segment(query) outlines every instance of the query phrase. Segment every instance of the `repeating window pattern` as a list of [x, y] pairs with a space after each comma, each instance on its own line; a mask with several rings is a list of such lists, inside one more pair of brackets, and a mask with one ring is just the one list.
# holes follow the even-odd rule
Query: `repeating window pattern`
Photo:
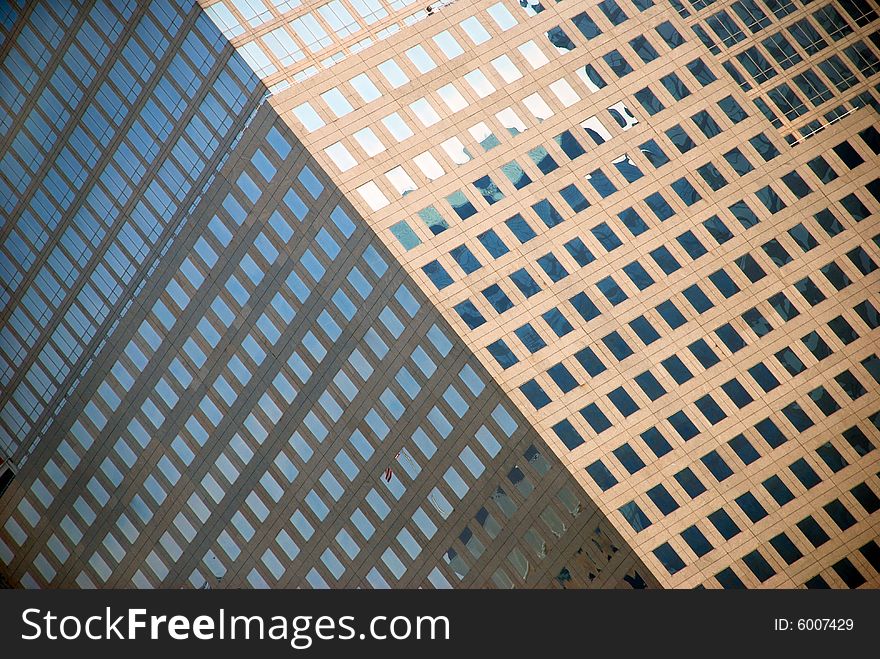
[[[22, 18], [23, 28], [2, 68], [5, 130], [12, 130], [12, 117], [22, 117], [0, 159], [3, 169], [0, 198], [6, 216], [18, 218], [3, 227], [1, 253], [3, 321], [0, 342], [0, 446], [6, 455], [23, 461], [46, 430], [45, 421], [70, 394], [72, 383], [127, 304], [127, 297], [139, 284], [167, 241], [179, 229], [189, 207], [206, 183], [225, 143], [233, 139], [258, 95], [256, 77], [237, 59], [230, 60], [222, 39], [197, 8], [188, 28], [182, 28], [186, 15], [173, 8], [156, 5], [136, 13], [132, 2], [113, 6], [100, 2], [83, 14], [42, 3]], [[71, 34], [59, 56], [50, 67], [48, 54], [59, 49], [66, 31]], [[110, 67], [107, 76], [96, 76], [101, 66]]]
[[[691, 23], [691, 27], [706, 46], [716, 54], [721, 54], [718, 41], [732, 57], [723, 62], [725, 70], [777, 127], [784, 125], [781, 117], [790, 123], [801, 124], [785, 138], [794, 144], [813, 136], [855, 109], [868, 105], [880, 112], [880, 102], [871, 88], [880, 63], [876, 36], [859, 39], [855, 29], [866, 27], [878, 18], [876, 11], [850, 2], [827, 3], [811, 8], [801, 18], [788, 18], [795, 10], [794, 2], [763, 2], [770, 11], [769, 15], [757, 0], [733, 3], [732, 9], [703, 14], [704, 20]], [[777, 74], [788, 70], [797, 88], [777, 81]], [[749, 32], [760, 44], [754, 45], [743, 41]], [[799, 118], [805, 115], [815, 117], [806, 121]], [[840, 94], [831, 93], [832, 85]], [[758, 94], [766, 91], [766, 99]]]
[[[301, 82], [388, 38], [442, 10], [455, 0], [437, 0], [426, 7], [416, 4], [414, 0], [332, 0], [314, 7], [299, 0], [204, 0], [205, 13], [223, 34], [235, 44], [239, 53], [258, 75], [270, 82], [272, 92], [279, 92], [289, 88], [291, 82]], [[460, 29], [473, 44], [479, 45], [491, 39], [492, 31], [505, 32], [521, 23], [501, 1], [487, 7], [485, 19], [493, 26], [488, 29], [479, 18], [472, 16], [460, 23]], [[464, 52], [458, 40], [447, 30], [432, 37], [449, 60]], [[565, 52], [575, 46], [563, 29], [557, 25], [544, 34], [557, 48]], [[409, 60], [424, 73], [436, 66], [419, 46], [407, 52]], [[518, 9], [525, 9], [527, 16], [520, 15], [520, 19], [536, 16], [544, 8], [538, 3], [523, 3]]]
[[[677, 458], [770, 400], [776, 401], [763, 416], [786, 436], [815, 433], [842, 410], [865, 405], [865, 393], [877, 390], [869, 353], [878, 301], [869, 288], [880, 256], [870, 222], [876, 215], [878, 185], [861, 165], [877, 155], [877, 136], [861, 112], [859, 136], [827, 138], [831, 156], [800, 158], [775, 128], [833, 110], [835, 120], [872, 101], [869, 63], [876, 46], [840, 3], [803, 7], [795, 3], [753, 1], [721, 7], [714, 3], [673, 3], [681, 19], [639, 32], [629, 20], [643, 9], [623, 2], [564, 10], [559, 32], [548, 31], [549, 44], [532, 32], [514, 32], [504, 61], [479, 67], [496, 91], [503, 80], [511, 100], [502, 103], [472, 87], [464, 75], [435, 84], [402, 121], [415, 126], [400, 142], [405, 151], [424, 140], [423, 153], [408, 162], [390, 149], [399, 140], [374, 131], [384, 150], [366, 154], [343, 138], [342, 144], [356, 159], [357, 192], [391, 245], [499, 379], [557, 453], [570, 455], [588, 490], [622, 511], [614, 518], [638, 540], [638, 531], [685, 508], [687, 501], [730, 486], [708, 478], [698, 458], [661, 491], [648, 482], [635, 498], [615, 495], [632, 487], [628, 478], [675, 452]], [[699, 524], [674, 541], [644, 541], [658, 574], [695, 584], [693, 564], [727, 541]], [[771, 579], [762, 562], [783, 573], [763, 548], [731, 571], [755, 586]], [[754, 496], [768, 512], [789, 496], [774, 480]], [[457, 135], [457, 158], [419, 133]], [[406, 170], [413, 187], [390, 186], [382, 175], [393, 166]], [[866, 51], [865, 75], [843, 50], [861, 39]], [[840, 364], [822, 390], [802, 384], [832, 364]], [[338, 133], [345, 124], [325, 119], [311, 140]], [[794, 344], [763, 356], [762, 347], [793, 332]], [[546, 5], [520, 7], [532, 20], [549, 19]], [[659, 76], [649, 72], [674, 58], [679, 47], [692, 49]], [[847, 174], [859, 182], [844, 191], [831, 184]], [[626, 40], [607, 41], [619, 26], [629, 26]], [[700, 52], [700, 45], [721, 56], [722, 68]], [[868, 422], [863, 432], [876, 445], [875, 424]], [[637, 371], [632, 366], [654, 352], [659, 355]], [[542, 71], [542, 77], [526, 85], [529, 70]], [[795, 497], [813, 497], [786, 484]], [[727, 467], [707, 457], [720, 474]]]
[[[318, 72], [311, 63], [368, 26], [390, 46], [375, 66], [342, 82], [322, 75], [307, 98], [294, 86], [287, 122], [323, 155], [377, 232], [451, 323], [427, 322], [427, 301], [398, 276], [392, 257], [360, 229], [313, 162], [304, 165], [279, 124], [227, 179], [201, 235], [191, 235], [191, 252], [168, 273], [127, 347], [4, 525], [0, 551], [8, 558], [40, 528], [72, 471], [89, 450], [98, 469], [72, 511], [45, 542], [21, 582], [36, 586], [65, 579], [87, 587], [106, 583], [159, 513], [173, 522], [124, 577], [142, 588], [160, 583], [278, 585], [295, 577], [315, 588], [350, 582], [356, 573], [373, 588], [400, 583], [530, 585], [536, 567], [560, 586], [589, 584], [615, 547], [606, 530], [581, 527], [576, 556], [555, 557], [553, 547], [590, 498], [598, 498], [661, 581], [725, 587], [781, 583], [801, 558], [876, 513], [878, 482], [865, 466], [874, 459], [880, 421], [874, 403], [880, 365], [875, 349], [879, 301], [873, 291], [880, 245], [874, 226], [880, 189], [869, 170], [880, 149], [880, 137], [859, 112], [840, 135], [825, 134], [826, 153], [802, 158], [799, 138], [775, 130], [797, 128], [803, 138], [872, 104], [878, 40], [868, 33], [877, 13], [840, 0], [803, 7], [785, 0], [673, 2], [669, 20], [641, 22], [640, 12], [661, 13], [651, 1], [607, 0], [585, 8], [487, 1], [472, 11], [433, 5], [456, 15], [401, 49], [390, 20], [406, 3], [332, 1], [315, 9], [293, 2], [221, 1], [208, 13], [234, 39], [276, 20], [259, 40], [235, 42], [247, 65], [263, 78], [299, 66], [298, 80]], [[858, 587], [875, 576], [878, 547], [863, 543], [834, 550], [837, 562], [804, 585]], [[84, 532], [108, 507], [121, 514], [87, 551], [88, 566], [74, 576], [63, 566]], [[579, 485], [547, 491], [555, 454], [565, 457]], [[508, 523], [525, 530], [496, 558], [488, 548]], [[485, 402], [499, 378], [520, 410]], [[384, 101], [406, 97], [365, 126], [349, 127]], [[769, 532], [766, 526], [807, 501], [810, 512]], [[734, 555], [724, 545], [746, 531], [759, 540]], [[492, 473], [492, 496], [476, 501], [474, 483]], [[341, 507], [343, 522], [330, 543], [321, 531]], [[731, 561], [712, 576], [699, 570], [723, 552]], [[136, 391], [137, 403], [124, 431], [117, 420]], [[199, 476], [185, 507], [177, 501], [192, 472]], [[711, 496], [720, 503], [711, 513], [685, 517]], [[816, 485], [846, 477], [848, 486], [831, 494]], [[646, 585], [637, 569], [623, 577], [634, 588]], [[796, 437], [804, 455], [781, 459]], [[445, 69], [478, 53], [450, 80]], [[460, 340], [474, 349], [492, 376], [470, 358]], [[476, 65], [481, 48], [493, 48], [493, 59]], [[344, 56], [342, 49], [322, 62], [327, 68]], [[118, 498], [132, 472], [137, 485]], [[166, 428], [169, 442], [150, 439]]]
[[[270, 586], [296, 583], [318, 588], [351, 583], [375, 587], [422, 582], [441, 588], [460, 582], [508, 587], [552, 580], [561, 568], [545, 559], [548, 549], [582, 529], [594, 511], [553, 457], [534, 447], [539, 438], [385, 251], [297, 144], [289, 129], [277, 120], [254, 122], [195, 211], [200, 220], [167, 257], [166, 266], [139, 298], [139, 316], [109, 362], [54, 451], [41, 454], [20, 477], [0, 534], [0, 557], [28, 587], [63, 583], [87, 588], [119, 583], [144, 589], [165, 584]], [[614, 551], [591, 551], [576, 567], [595, 580], [621, 544], [610, 525], [593, 521], [590, 532]], [[535, 517], [505, 566], [482, 573], [501, 529]], [[507, 474], [487, 501], [475, 484], [497, 473]], [[19, 561], [18, 548], [39, 545], [33, 562]], [[627, 576], [634, 587], [646, 584], [632, 560]], [[456, 536], [437, 531], [450, 523], [464, 526]]]

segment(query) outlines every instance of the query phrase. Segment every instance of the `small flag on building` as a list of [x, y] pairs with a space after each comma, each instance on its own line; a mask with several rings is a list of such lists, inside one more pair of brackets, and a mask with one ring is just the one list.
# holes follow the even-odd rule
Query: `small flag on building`
[[[393, 477], [393, 470], [390, 466], [385, 469], [384, 476], [386, 482], [390, 482]], [[400, 452], [398, 452], [395, 457], [395, 459], [400, 459]]]

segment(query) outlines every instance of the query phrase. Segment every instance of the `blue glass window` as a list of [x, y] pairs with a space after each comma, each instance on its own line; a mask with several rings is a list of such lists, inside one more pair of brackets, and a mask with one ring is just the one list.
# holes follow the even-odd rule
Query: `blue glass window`
[[566, 156], [573, 160], [584, 154], [585, 152], [584, 148], [570, 131], [567, 130], [554, 137], [554, 140]]
[[532, 180], [516, 161], [512, 161], [500, 167], [504, 174], [517, 190], [521, 189], [532, 183]]
[[603, 222], [592, 229], [591, 232], [594, 236], [606, 250], [610, 252], [623, 244], [608, 224]]
[[645, 467], [645, 463], [632, 447], [627, 443], [625, 443], [612, 451], [614, 455], [631, 476]]
[[620, 7], [615, 0], [603, 0], [598, 5], [599, 8], [611, 23], [616, 26], [627, 20], [629, 18], [626, 14]]
[[666, 108], [663, 104], [649, 88], [646, 87], [634, 93], [635, 97], [650, 116], [652, 116]]
[[605, 198], [617, 191], [617, 189], [608, 177], [599, 168], [586, 176], [586, 180], [590, 182], [590, 183], [601, 197]]
[[641, 264], [636, 261], [623, 267], [623, 270], [631, 280], [640, 290], [644, 290], [655, 282]]
[[741, 336], [729, 322], [714, 331], [719, 338], [730, 351], [734, 353], [746, 346], [746, 343]]
[[651, 521], [634, 501], [626, 503], [618, 509], [621, 514], [631, 526], [636, 533], [647, 528], [651, 525]]
[[697, 526], [693, 525], [682, 531], [680, 534], [693, 552], [699, 557], [703, 556], [713, 549], [713, 546]]
[[586, 347], [575, 353], [575, 357], [580, 364], [590, 376], [595, 377], [607, 369], [601, 361], [589, 347]]
[[661, 77], [660, 80], [663, 85], [673, 98], [677, 100], [682, 100], [691, 94], [690, 90], [678, 76], [676, 73], [671, 73]]
[[688, 230], [677, 237], [676, 240], [679, 244], [688, 254], [691, 258], [696, 260], [701, 256], [707, 253], [706, 249], [692, 231]]
[[613, 426], [607, 417], [595, 403], [591, 403], [580, 410], [580, 413], [597, 435]]
[[634, 236], [637, 236], [649, 229], [648, 225], [644, 221], [638, 213], [632, 208], [628, 208], [618, 213], [618, 217]]
[[629, 322], [630, 328], [634, 331], [639, 338], [645, 345], [649, 345], [660, 338], [659, 334], [656, 330], [644, 316], [640, 316]]
[[688, 347], [689, 350], [700, 363], [702, 367], [708, 369], [721, 361], [704, 339], [701, 338], [691, 343]]
[[738, 123], [749, 116], [732, 96], [728, 96], [717, 102], [719, 107], [734, 124]]
[[671, 377], [675, 380], [677, 384], [681, 385], [693, 378], [693, 374], [676, 354], [671, 356], [661, 361], [661, 364]]
[[646, 157], [652, 166], [658, 168], [670, 161], [669, 159], [656, 142], [655, 140], [651, 139], [640, 145], [639, 148], [640, 152]]
[[509, 250], [507, 247], [494, 231], [490, 229], [485, 232], [478, 235], [477, 237], [480, 242], [493, 258], [498, 258], [506, 254]]
[[713, 238], [720, 244], [722, 244], [734, 237], [733, 234], [720, 218], [715, 214], [703, 222], [703, 225]]
[[476, 308], [470, 300], [466, 300], [454, 306], [454, 309], [470, 329], [475, 329], [485, 323], [485, 319]]
[[652, 451], [659, 458], [670, 452], [673, 449], [665, 438], [656, 427], [652, 427], [640, 434], [641, 438]]
[[741, 530], [724, 509], [720, 509], [708, 515], [709, 520], [726, 541], [731, 539], [741, 532]]
[[666, 300], [655, 308], [671, 329], [675, 329], [686, 322], [685, 318], [671, 300]]
[[707, 86], [718, 79], [708, 66], [707, 67], [700, 57], [686, 64], [686, 67], [695, 78], [702, 86]]
[[[483, 197], [487, 203], [491, 205], [503, 199], [505, 195], [501, 191], [492, 179], [487, 174], [473, 182], [473, 185]], [[466, 219], [457, 207], [453, 204], [454, 209], [462, 219]], [[468, 217], [474, 213], [467, 212], [466, 215]]]
[[683, 177], [671, 183], [672, 189], [687, 206], [691, 206], [702, 199], [701, 195], [697, 191], [686, 177]]
[[569, 301], [578, 313], [583, 317], [585, 321], [589, 321], [601, 315], [601, 312], [585, 293], [581, 292], [572, 297]]
[[560, 195], [569, 206], [576, 213], [586, 209], [590, 206], [589, 202], [575, 184], [570, 184], [559, 191]]
[[519, 388], [520, 390], [534, 407], [536, 410], [540, 409], [550, 403], [551, 399], [536, 381], [533, 379], [522, 384]]
[[586, 12], [581, 12], [570, 19], [578, 29], [588, 40], [596, 37], [603, 33], [601, 30]]
[[510, 278], [524, 296], [528, 298], [542, 290], [527, 271], [523, 268], [511, 273]]
[[461, 220], [466, 220], [477, 212], [475, 208], [468, 198], [460, 190], [454, 192], [446, 197], [447, 201]]
[[506, 225], [521, 243], [525, 243], [533, 238], [537, 235], [531, 227], [521, 215], [519, 213], [504, 221]]
[[518, 363], [518, 359], [509, 348], [504, 340], [500, 339], [494, 342], [487, 347], [490, 353], [504, 370]]
[[682, 438], [684, 441], [688, 441], [699, 434], [699, 431], [688, 416], [683, 411], [679, 411], [667, 418], [670, 424]]
[[442, 289], [453, 283], [453, 280], [448, 273], [438, 261], [434, 260], [422, 267], [423, 272], [428, 276], [431, 281], [438, 289]]
[[752, 397], [739, 381], [734, 378], [720, 386], [725, 393], [737, 407], [741, 409], [753, 401]]
[[702, 110], [691, 116], [691, 119], [700, 129], [707, 138], [711, 138], [721, 133], [722, 129], [708, 112], [704, 110]]
[[597, 288], [601, 291], [613, 306], [621, 303], [628, 299], [627, 294], [623, 291], [612, 277], [609, 276], [597, 282]]
[[615, 49], [603, 56], [603, 59], [608, 66], [615, 74], [618, 78], [622, 78], [632, 72], [632, 68], [619, 51]]
[[567, 419], [555, 424], [552, 428], [557, 436], [570, 451], [584, 443], [584, 440], [571, 423]]
[[756, 215], [746, 203], [747, 202], [741, 200], [728, 207], [730, 211], [743, 227], [747, 229], [758, 224], [760, 221]]
[[566, 277], [569, 273], [552, 253], [549, 253], [538, 258], [537, 262], [551, 280], [555, 283]]
[[529, 323], [528, 323], [514, 331], [514, 333], [520, 340], [530, 353], [534, 353], [547, 346], [545, 342]]
[[658, 191], [645, 198], [645, 202], [661, 222], [675, 215], [675, 212], [665, 199]]
[[567, 251], [578, 264], [581, 267], [585, 266], [595, 260], [595, 258], [589, 249], [584, 244], [580, 238], [576, 237], [564, 244]]
[[679, 151], [683, 154], [694, 148], [696, 145], [683, 128], [678, 123], [665, 131], [666, 135]]
[[563, 393], [567, 393], [577, 387], [579, 384], [566, 367], [561, 363], [555, 365], [548, 370], [548, 373], [555, 383]]
[[602, 338], [602, 341], [607, 348], [618, 361], [622, 361], [629, 356], [633, 354], [632, 350], [626, 342], [617, 331], [614, 331]]
[[561, 312], [558, 309], [554, 308], [542, 314], [542, 317], [547, 323], [558, 337], [561, 337], [573, 331], [573, 328], [569, 322]]
[[644, 63], [649, 63], [659, 57], [658, 53], [651, 43], [646, 39], [644, 35], [639, 35], [628, 42], [630, 46]]
[[651, 401], [654, 401], [666, 393], [666, 391], [653, 374], [649, 371], [645, 371], [634, 378], [637, 384]]
[[601, 460], [597, 460], [585, 468], [587, 472], [593, 479], [597, 485], [602, 491], [606, 491], [618, 483], [617, 479], [613, 475], [604, 464]]
[[508, 297], [497, 284], [492, 284], [481, 292], [486, 299], [498, 313], [502, 313], [514, 307], [514, 305]]
[[665, 274], [669, 275], [681, 268], [680, 264], [665, 246], [661, 246], [648, 253]]
[[647, 490], [646, 494], [663, 515], [667, 515], [678, 509], [679, 505], [662, 484], [659, 484]]
[[701, 458], [702, 462], [717, 481], [721, 482], [733, 474], [733, 472], [728, 465], [715, 450], [713, 450]]
[[725, 270], [721, 269], [709, 275], [710, 280], [725, 298], [729, 298], [740, 291], [739, 287], [727, 273]]

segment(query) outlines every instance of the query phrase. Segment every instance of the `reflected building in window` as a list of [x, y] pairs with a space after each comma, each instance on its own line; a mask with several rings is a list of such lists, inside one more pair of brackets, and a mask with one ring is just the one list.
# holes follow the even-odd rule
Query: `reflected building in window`
[[26, 586], [247, 587], [867, 587], [880, 585], [878, 445], [880, 434], [878, 101], [880, 58], [877, 9], [849, 0], [516, 2], [507, 0], [421, 4], [405, 0], [207, 0], [191, 3], [93, 3], [74, 11], [43, 3], [5, 10], [4, 107], [1, 250], [3, 261], [0, 566], [9, 583]]

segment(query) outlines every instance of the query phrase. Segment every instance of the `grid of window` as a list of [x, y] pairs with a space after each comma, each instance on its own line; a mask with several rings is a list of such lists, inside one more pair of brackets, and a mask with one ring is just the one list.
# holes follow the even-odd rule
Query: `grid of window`
[[[545, 477], [554, 466], [533, 444], [538, 438], [489, 380], [472, 355], [459, 348], [435, 311], [419, 300], [374, 237], [342, 205], [312, 161], [305, 164], [287, 128], [278, 122], [240, 142], [202, 208], [209, 218], [170, 257], [177, 266], [164, 270], [142, 308], [140, 321], [54, 453], [24, 480], [14, 513], [3, 525], [2, 558], [28, 541], [46, 543], [21, 580], [28, 584], [74, 583], [85, 588], [115, 583], [145, 587], [187, 582], [191, 587], [231, 583], [260, 587], [293, 583], [322, 587], [349, 582], [376, 587], [424, 581], [443, 588], [470, 575], [505, 587], [529, 582], [529, 561], [538, 563], [586, 509], [573, 484]], [[505, 524], [533, 514], [543, 520], [525, 533], [506, 566], [480, 576], [491, 545]], [[438, 529], [455, 522], [474, 504], [476, 512], [453, 546]], [[478, 499], [477, 479], [497, 471], [508, 474], [487, 501]], [[331, 507], [348, 521], [331, 535], [325, 532]], [[609, 557], [591, 554], [587, 568], [595, 577]], [[67, 510], [59, 531], [51, 531], [48, 520], [59, 510]], [[72, 487], [79, 492], [72, 509], [60, 507]], [[611, 542], [607, 528], [593, 531], [603, 544]], [[554, 574], [559, 570], [547, 562], [540, 570]], [[421, 553], [429, 546], [436, 562]]]
[[[865, 467], [880, 439], [880, 360], [875, 349], [880, 303], [872, 287], [880, 261], [880, 237], [872, 227], [880, 205], [880, 182], [871, 171], [880, 137], [868, 122], [879, 64], [874, 12], [840, 0], [802, 5], [785, 0], [690, 1], [663, 15], [650, 0], [606, 0], [589, 7], [491, 1], [431, 7], [451, 20], [426, 20], [424, 38], [393, 36], [405, 2], [339, 0], [312, 6], [266, 0], [220, 0], [210, 12], [257, 75], [317, 74], [313, 89], [273, 87], [288, 113], [283, 118], [330, 173], [329, 181], [280, 124], [256, 141], [217, 192], [214, 210], [163, 278], [119, 359], [84, 400], [80, 417], [24, 493], [0, 533], [2, 556], [37, 535], [42, 544], [22, 582], [102, 585], [139, 551], [125, 583], [233, 583], [261, 587], [297, 582], [311, 585], [529, 585], [548, 573], [559, 587], [589, 584], [613, 552], [604, 533], [580, 529], [576, 556], [556, 557], [562, 534], [595, 498], [662, 583], [734, 587], [781, 584], [794, 573], [807, 587], [858, 586], [876, 578], [877, 546], [845, 540], [877, 509], [880, 486]], [[97, 468], [60, 530], [46, 531], [46, 516], [84, 457]], [[115, 512], [83, 554], [89, 565], [76, 575], [64, 572], [73, 547], [108, 507]], [[388, 46], [340, 77], [316, 72], [367, 45], [366, 33]], [[831, 566], [814, 575], [799, 561], [838, 535], [844, 538]], [[563, 457], [578, 485], [553, 488], [557, 455]], [[374, 235], [338, 200], [331, 179], [347, 190]], [[842, 120], [840, 134], [821, 133], [819, 152], [801, 142]], [[155, 546], [139, 546], [160, 514], [174, 525], [155, 529]], [[514, 526], [518, 532], [496, 556], [490, 547]], [[495, 403], [493, 377], [510, 393], [508, 404]], [[428, 321], [435, 304], [450, 323]], [[817, 485], [849, 479], [832, 494]], [[634, 21], [644, 10], [669, 20]], [[77, 236], [61, 238], [69, 259]], [[395, 255], [415, 279], [400, 278]], [[644, 586], [636, 571], [623, 580]], [[323, 537], [339, 510], [341, 523]], [[720, 55], [723, 72], [705, 54]]]
[[[427, 93], [418, 106], [432, 111], [402, 121], [459, 136], [459, 160], [440, 148], [392, 164], [405, 170], [414, 187], [393, 189], [380, 175], [391, 163], [390, 141], [375, 130], [384, 150], [358, 159], [361, 175], [380, 174], [358, 191], [399, 254], [420, 273], [426, 291], [438, 297], [457, 327], [505, 383], [557, 452], [591, 456], [582, 466], [588, 484], [612, 498], [633, 470], [735, 422], [767, 397], [794, 390], [825, 359], [869, 344], [874, 321], [861, 324], [856, 306], [870, 319], [877, 302], [860, 294], [788, 349], [738, 365], [736, 377], [719, 381], [720, 365], [737, 361], [830, 307], [839, 291], [862, 291], [877, 262], [876, 241], [847, 232], [848, 248], [838, 255], [835, 237], [871, 217], [877, 208], [877, 186], [862, 175], [858, 186], [820, 202], [817, 192], [874, 152], [871, 128], [833, 148], [833, 159], [797, 161], [767, 123], [828, 106], [838, 89], [821, 64], [835, 53], [825, 47], [813, 54], [791, 30], [779, 28], [775, 20], [798, 9], [754, 1], [723, 9], [707, 7], [702, 19], [718, 14], [705, 28], [717, 39], [730, 39], [732, 64], [746, 85], [763, 87], [754, 112], [746, 103], [751, 95], [716, 93], [729, 84], [702, 59], [692, 57], [673, 73], [627, 84], [632, 70], [658, 65], [686, 38], [678, 26], [629, 35], [610, 52], [603, 39], [635, 12], [629, 6], [578, 8], [548, 44], [536, 38], [509, 49], [504, 62], [482, 70], [496, 90], [495, 74], [510, 86], [513, 104], [500, 114], [465, 78], [452, 79], [458, 101]], [[788, 434], [823, 422], [870, 391], [876, 381], [867, 369], [840, 367], [837, 379], [822, 391], [804, 391], [780, 401], [771, 422]], [[653, 423], [634, 459], [609, 457], [623, 428], [632, 429], [672, 397], [679, 403]], [[689, 497], [709, 484], [693, 465], [678, 481]], [[701, 557], [718, 544], [708, 531], [693, 530], [688, 536]], [[590, 41], [589, 67], [572, 72], [565, 59]], [[657, 504], [647, 498], [633, 518], [643, 527], [656, 519]], [[548, 73], [519, 96], [515, 87], [531, 67]], [[579, 111], [581, 102], [550, 82], [565, 77], [575, 94], [600, 111]], [[636, 373], [629, 369], [647, 350], [664, 352]], [[633, 96], [615, 99], [605, 82], [616, 78]], [[807, 252], [830, 255], [808, 271], [802, 265]], [[774, 481], [765, 495], [782, 502], [788, 495]], [[704, 153], [677, 174], [671, 161]], [[680, 332], [692, 337], [673, 353], [666, 348]], [[643, 137], [637, 149], [614, 145], [630, 143], [629, 129]], [[769, 285], [768, 291], [744, 309], [744, 298]], [[717, 140], [728, 140], [715, 157], [705, 155]], [[403, 148], [425, 138], [410, 129]], [[837, 58], [858, 77], [858, 69], [843, 53]], [[553, 119], [553, 135], [534, 127]], [[727, 466], [707, 458], [720, 475]], [[547, 16], [534, 5], [526, 14]], [[687, 567], [692, 562], [672, 543]], [[741, 134], [740, 122], [756, 126]], [[777, 270], [788, 284], [776, 285]], [[748, 560], [759, 567], [761, 554]], [[669, 490], [676, 507], [683, 502]]]
[[[240, 61], [230, 58], [223, 41], [197, 8], [189, 16], [157, 4], [136, 13], [132, 2], [111, 6], [100, 2], [81, 15], [50, 4], [40, 3], [28, 14], [2, 70], [6, 129], [13, 117], [21, 117], [1, 158], [5, 179], [0, 185], [0, 201], [7, 215], [18, 219], [3, 228], [0, 262], [4, 284], [0, 300], [5, 309], [0, 344], [0, 381], [4, 390], [0, 415], [0, 444], [7, 455], [32, 451], [40, 423], [54, 408], [117, 316], [153, 259], [178, 226], [221, 155], [219, 148], [241, 127], [236, 117], [255, 101], [257, 79]], [[49, 67], [48, 53], [61, 47], [64, 32], [70, 33], [60, 54]], [[110, 67], [107, 76], [95, 75], [100, 66]], [[102, 158], [112, 143], [112, 153]]]

